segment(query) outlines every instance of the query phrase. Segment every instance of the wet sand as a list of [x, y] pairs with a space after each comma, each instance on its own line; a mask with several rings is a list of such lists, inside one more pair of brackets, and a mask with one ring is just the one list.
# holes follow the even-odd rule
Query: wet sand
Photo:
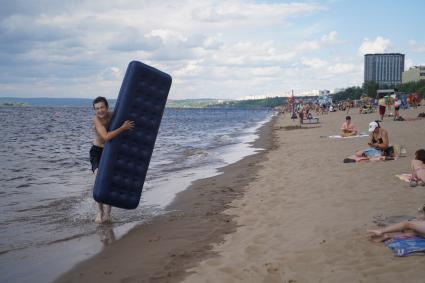
[[[275, 121], [263, 128], [259, 141], [267, 150], [225, 168], [222, 175], [198, 181], [188, 190], [181, 193], [171, 207], [172, 212], [156, 219], [151, 223], [134, 230], [120, 240], [107, 247], [97, 256], [80, 264], [57, 280], [60, 282], [167, 282], [397, 282], [422, 282], [425, 275], [425, 257], [413, 256], [405, 258], [395, 258], [389, 249], [380, 244], [370, 242], [366, 236], [366, 229], [376, 227], [373, 221], [376, 217], [388, 216], [415, 215], [416, 209], [425, 203], [425, 187], [411, 188], [394, 175], [409, 172], [410, 161], [416, 149], [425, 147], [425, 120], [396, 122], [387, 117], [381, 126], [388, 130], [391, 144], [404, 144], [408, 151], [407, 156], [393, 161], [343, 164], [342, 160], [358, 149], [366, 147], [367, 138], [336, 140], [320, 137], [336, 134], [347, 113], [337, 112], [320, 116], [321, 124], [306, 125], [297, 129], [287, 115], [277, 117]], [[368, 123], [378, 118], [376, 114], [359, 115], [354, 109], [350, 111], [352, 120], [360, 131], [366, 132]], [[401, 111], [403, 118], [413, 118], [425, 110], [425, 106], [417, 109]]]

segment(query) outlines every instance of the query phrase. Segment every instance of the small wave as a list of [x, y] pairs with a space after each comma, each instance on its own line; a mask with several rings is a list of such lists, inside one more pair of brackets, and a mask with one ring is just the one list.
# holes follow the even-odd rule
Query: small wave
[[197, 148], [190, 147], [185, 149], [184, 148], [183, 153], [184, 157], [189, 157], [197, 155], [204, 156], [208, 156], [209, 154], [206, 150]]

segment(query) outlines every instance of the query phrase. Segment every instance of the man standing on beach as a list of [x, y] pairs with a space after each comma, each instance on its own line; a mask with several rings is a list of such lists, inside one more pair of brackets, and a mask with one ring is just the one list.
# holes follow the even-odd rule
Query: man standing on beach
[[[107, 130], [112, 116], [112, 112], [107, 110], [109, 109], [108, 103], [105, 97], [97, 97], [93, 102], [93, 108], [95, 111], [95, 115], [93, 118], [93, 123], [95, 134], [95, 138], [92, 146], [90, 150], [90, 160], [93, 172], [96, 177], [104, 145], [106, 142], [114, 138], [126, 130], [130, 130], [134, 128], [134, 122], [128, 120], [123, 123], [121, 127], [109, 132]], [[99, 224], [105, 222], [111, 222], [111, 206], [106, 204], [97, 203], [98, 207], [98, 212], [96, 217], [95, 222]]]
[[383, 97], [378, 100], [379, 109], [379, 113], [381, 121], [383, 121], [386, 110], [386, 102], [384, 97]]

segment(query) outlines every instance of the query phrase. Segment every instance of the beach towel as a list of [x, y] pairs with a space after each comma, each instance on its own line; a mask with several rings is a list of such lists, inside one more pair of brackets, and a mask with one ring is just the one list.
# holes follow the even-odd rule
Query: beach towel
[[420, 117], [416, 117], [414, 118], [406, 118], [405, 121], [416, 121], [424, 119]]
[[387, 247], [393, 251], [394, 256], [401, 257], [412, 255], [425, 255], [425, 239], [421, 237], [415, 236], [411, 236], [409, 237], [394, 237], [391, 239], [384, 242]]
[[135, 122], [135, 128], [130, 131], [126, 131], [105, 144], [94, 186], [93, 197], [98, 202], [126, 209], [135, 209], [139, 203], [143, 186], [153, 150], [172, 80], [169, 75], [140, 62], [132, 61], [128, 67], [120, 91], [109, 127], [109, 131], [119, 128], [125, 120], [131, 120]]
[[352, 136], [346, 136], [346, 137], [339, 135], [332, 135], [328, 136], [328, 138], [333, 139], [342, 139], [357, 138], [368, 137], [369, 135], [365, 133], [359, 133], [359, 134]]
[[406, 182], [409, 183], [411, 179], [412, 175], [413, 174], [406, 173], [402, 173], [404, 174], [394, 175], [401, 180]]
[[360, 157], [355, 155], [351, 155], [349, 156], [343, 160], [343, 163], [349, 163], [364, 162], [368, 162], [385, 161], [394, 160], [398, 158], [395, 158], [386, 156], [372, 157]]

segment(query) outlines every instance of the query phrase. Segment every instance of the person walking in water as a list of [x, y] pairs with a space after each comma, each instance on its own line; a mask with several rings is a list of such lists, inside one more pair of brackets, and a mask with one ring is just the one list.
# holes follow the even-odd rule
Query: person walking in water
[[[92, 120], [95, 134], [95, 138], [92, 146], [90, 150], [90, 160], [93, 172], [96, 177], [99, 165], [104, 146], [106, 142], [114, 138], [123, 132], [127, 130], [131, 130], [135, 127], [134, 121], [126, 120], [122, 125], [122, 126], [114, 130], [110, 131], [107, 130], [113, 113], [109, 110], [109, 106], [107, 101], [105, 97], [97, 97], [93, 102], [93, 108], [95, 112], [95, 115]], [[111, 206], [106, 204], [97, 203], [98, 208], [98, 212], [95, 219], [96, 223], [100, 224], [104, 222], [111, 222]]]

